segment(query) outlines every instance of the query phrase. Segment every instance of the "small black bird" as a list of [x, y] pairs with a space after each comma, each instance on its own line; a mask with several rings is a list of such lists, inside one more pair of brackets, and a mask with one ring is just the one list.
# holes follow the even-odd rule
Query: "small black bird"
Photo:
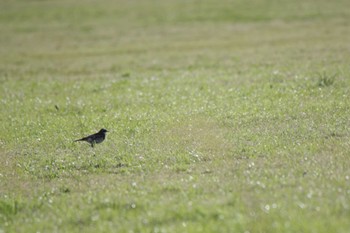
[[74, 141], [74, 142], [81, 141], [85, 141], [89, 143], [90, 143], [91, 147], [94, 147], [94, 144], [97, 144], [103, 142], [106, 136], [106, 132], [109, 132], [106, 129], [102, 128], [99, 132], [88, 136]]

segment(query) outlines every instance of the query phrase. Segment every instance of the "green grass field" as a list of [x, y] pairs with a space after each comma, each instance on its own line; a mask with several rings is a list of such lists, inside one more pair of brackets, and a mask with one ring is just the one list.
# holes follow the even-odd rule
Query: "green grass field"
[[[346, 233], [350, 231], [350, 0], [250, 0], [119, 0], [53, 1], [37, 0], [2, 0], [0, 6], [0, 232], [208, 232], [279, 233], [283, 232]], [[87, 143], [73, 143], [74, 139], [96, 132], [103, 127], [110, 131], [105, 141], [92, 149]]]

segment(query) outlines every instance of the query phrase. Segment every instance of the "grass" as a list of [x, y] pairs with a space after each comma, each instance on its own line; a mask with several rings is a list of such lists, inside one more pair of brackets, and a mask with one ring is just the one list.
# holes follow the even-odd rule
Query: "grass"
[[[256, 232], [348, 232], [350, 212], [350, 157], [349, 53], [349, 2], [340, 0], [333, 2], [323, 0], [291, 1], [258, 0], [250, 1], [175, 1], [171, 0], [137, 1], [15, 1], [0, 2], [0, 105], [0, 232]], [[104, 142], [93, 149], [83, 143], [72, 143], [73, 140], [97, 131], [103, 127], [111, 131]]]

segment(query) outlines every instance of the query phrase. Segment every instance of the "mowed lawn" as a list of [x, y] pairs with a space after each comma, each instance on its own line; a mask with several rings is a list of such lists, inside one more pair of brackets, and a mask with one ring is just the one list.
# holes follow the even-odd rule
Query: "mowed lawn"
[[[0, 233], [23, 232], [238, 232], [246, 233], [285, 232], [346, 233], [350, 231], [350, 0], [250, 0], [115, 0], [51, 0], [2, 0], [0, 7]], [[72, 141], [96, 132], [102, 128], [109, 129], [106, 140], [92, 148], [86, 143]]]

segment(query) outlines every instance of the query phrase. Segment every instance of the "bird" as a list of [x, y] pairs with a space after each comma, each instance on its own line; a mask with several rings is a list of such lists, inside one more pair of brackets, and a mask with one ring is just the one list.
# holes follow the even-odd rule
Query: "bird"
[[103, 142], [105, 140], [106, 134], [106, 133], [110, 131], [105, 130], [107, 129], [102, 128], [100, 131], [94, 134], [84, 137], [80, 139], [75, 140], [74, 142], [82, 141], [86, 141], [86, 142], [90, 143], [91, 147], [94, 147], [94, 145]]

